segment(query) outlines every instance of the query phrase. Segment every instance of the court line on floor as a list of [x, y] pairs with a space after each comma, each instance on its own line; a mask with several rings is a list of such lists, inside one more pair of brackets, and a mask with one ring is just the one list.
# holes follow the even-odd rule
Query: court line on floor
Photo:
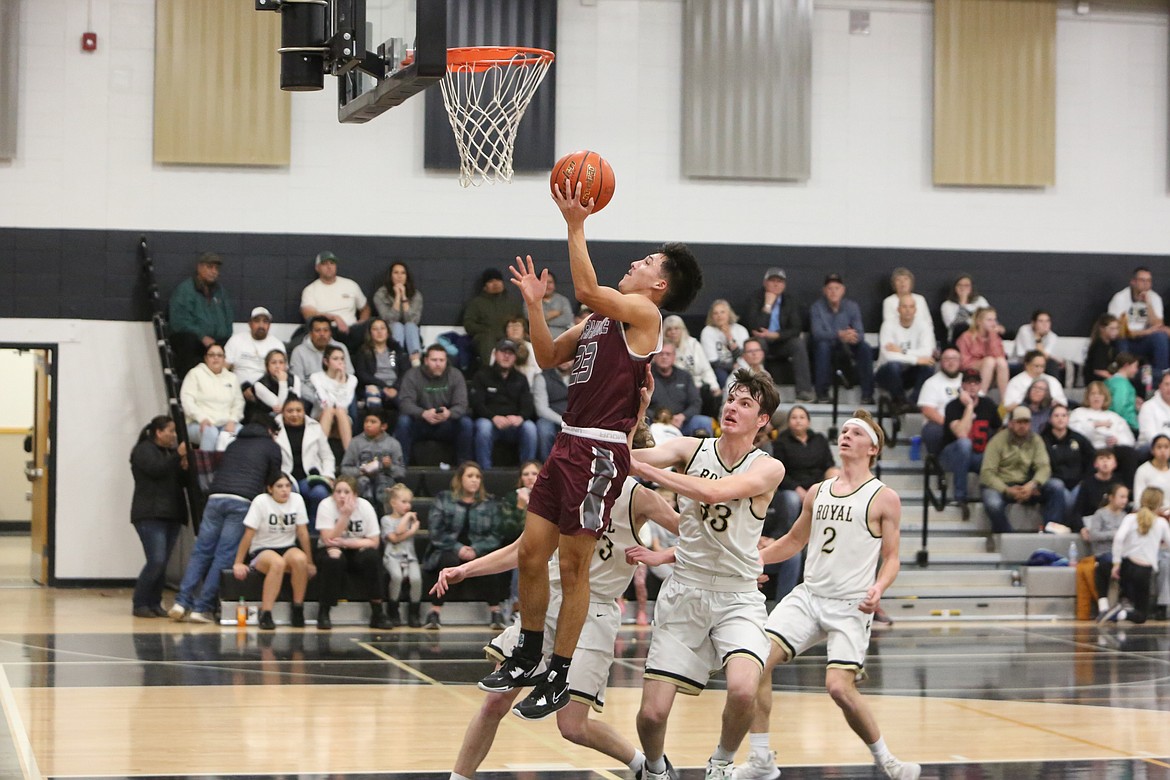
[[17, 755], [23, 771], [25, 780], [43, 780], [43, 776], [40, 771], [18, 708], [13, 691], [2, 664], [0, 664], [0, 706], [3, 710], [14, 743], [17, 749]]
[[[467, 686], [445, 684], [412, 667], [408, 664], [369, 644], [355, 639], [355, 644], [378, 657], [383, 659], [402, 671], [415, 676], [419, 679], [442, 690], [451, 695], [475, 706], [479, 703], [482, 697], [472, 697], [458, 690]], [[505, 716], [499, 724], [507, 726], [520, 730], [529, 738], [544, 745], [568, 760], [573, 760], [573, 756], [564, 749], [564, 741], [549, 739], [539, 731], [525, 727], [519, 718]], [[583, 771], [591, 771], [608, 780], [622, 780], [621, 777], [607, 770], [587, 766]]]

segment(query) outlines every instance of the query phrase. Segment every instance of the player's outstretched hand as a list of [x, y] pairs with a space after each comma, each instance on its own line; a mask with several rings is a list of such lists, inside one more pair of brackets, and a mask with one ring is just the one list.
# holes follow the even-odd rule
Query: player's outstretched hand
[[654, 551], [640, 545], [636, 545], [631, 547], [626, 548], [625, 554], [627, 563], [632, 564], [643, 563], [651, 567], [674, 562], [674, 556], [668, 551]]
[[520, 291], [529, 308], [540, 304], [546, 292], [549, 279], [547, 268], [542, 270], [540, 274], [536, 273], [531, 256], [527, 255], [523, 260], [518, 255], [514, 265], [510, 267], [512, 282]]
[[883, 592], [875, 585], [868, 587], [866, 595], [861, 601], [858, 606], [859, 610], [865, 614], [873, 614], [877, 609]]
[[587, 205], [581, 202], [582, 185], [579, 181], [574, 189], [570, 189], [568, 178], [552, 190], [552, 197], [560, 209], [565, 220], [570, 226], [583, 224], [586, 217], [592, 213], [594, 202], [591, 198]]
[[438, 597], [444, 596], [450, 587], [462, 581], [465, 577], [461, 566], [444, 568], [440, 571], [436, 582], [430, 591], [430, 595]]

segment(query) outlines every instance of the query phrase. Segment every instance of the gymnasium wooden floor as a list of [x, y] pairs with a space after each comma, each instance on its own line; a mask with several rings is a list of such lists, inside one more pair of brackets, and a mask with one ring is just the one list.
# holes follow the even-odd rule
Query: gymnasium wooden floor
[[[0, 698], [6, 723], [0, 731], [0, 777], [347, 777], [446, 778], [468, 719], [482, 698], [472, 683], [488, 668], [479, 651], [491, 631], [447, 626], [441, 632], [283, 629], [271, 634], [130, 618], [128, 590], [39, 590], [8, 579], [0, 583]], [[875, 633], [866, 692], [894, 752], [925, 764], [924, 778], [1170, 778], [1170, 628], [1165, 622], [1122, 628], [1064, 623], [957, 623], [930, 625], [903, 623]], [[776, 701], [771, 741], [787, 779], [874, 777], [867, 753], [821, 688], [824, 654], [815, 652], [775, 674]], [[551, 720], [533, 724], [508, 716], [480, 777], [495, 780], [626, 778], [629, 772], [602, 756], [561, 741]], [[686, 780], [699, 779], [718, 732], [722, 693], [712, 689], [697, 698], [679, 696], [668, 735], [668, 754]], [[604, 718], [632, 737], [648, 631], [631, 627], [623, 632]]]

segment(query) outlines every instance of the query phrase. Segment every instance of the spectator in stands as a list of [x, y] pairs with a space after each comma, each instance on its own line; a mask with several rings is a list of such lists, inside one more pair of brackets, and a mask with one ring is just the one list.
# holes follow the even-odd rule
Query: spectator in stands
[[386, 490], [405, 477], [406, 471], [404, 459], [400, 443], [387, 433], [387, 423], [383, 412], [376, 409], [366, 409], [363, 415], [363, 432], [352, 439], [344, 454], [341, 464], [341, 474], [355, 478], [358, 494], [367, 500], [381, 513]]
[[651, 360], [651, 369], [654, 380], [653, 394], [650, 402], [648, 423], [654, 421], [661, 409], [668, 409], [671, 413], [671, 423], [685, 435], [711, 436], [714, 422], [711, 417], [701, 414], [701, 406], [699, 393], [689, 372], [675, 365], [675, 344], [664, 340], [662, 348]]
[[399, 397], [400, 414], [394, 435], [402, 447], [405, 460], [410, 465], [413, 442], [423, 440], [435, 440], [449, 442], [455, 446], [457, 461], [468, 460], [466, 456], [471, 453], [474, 427], [469, 415], [467, 386], [461, 371], [448, 365], [448, 354], [440, 344], [432, 344], [426, 349], [422, 365], [409, 370], [401, 383]]
[[998, 390], [1001, 403], [1006, 396], [1009, 372], [995, 309], [987, 307], [977, 311], [971, 321], [971, 325], [958, 339], [956, 344], [962, 358], [963, 370], [972, 369], [978, 370], [982, 377], [981, 392], [988, 392], [993, 382]]
[[725, 299], [716, 299], [709, 308], [706, 323], [700, 334], [700, 342], [721, 388], [725, 385], [729, 376], [734, 372], [736, 363], [742, 355], [743, 346], [749, 337], [747, 329], [739, 323], [739, 318]]
[[1158, 569], [1159, 549], [1170, 546], [1170, 526], [1165, 518], [1158, 516], [1158, 508], [1165, 503], [1163, 491], [1157, 488], [1150, 488], [1141, 494], [1139, 511], [1125, 517], [1114, 538], [1112, 550], [1112, 578], [1119, 581], [1120, 598], [1133, 606], [1126, 608], [1121, 602], [1105, 614], [1101, 620], [1128, 620], [1136, 624], [1144, 623], [1150, 615], [1150, 597], [1152, 580]]
[[1040, 433], [1047, 424], [1053, 408], [1054, 402], [1046, 379], [1038, 379], [1029, 386], [1024, 402], [1018, 405], [1027, 407], [1031, 413], [1031, 428], [1034, 433]]
[[1043, 352], [1036, 350], [1031, 350], [1024, 357], [1023, 370], [1008, 382], [1006, 392], [1002, 396], [1002, 404], [1007, 412], [1024, 401], [1026, 395], [1035, 382], [1041, 380], [1045, 381], [1049, 392], [1053, 401], [1068, 406], [1068, 400], [1060, 381], [1055, 377], [1044, 373], [1047, 365], [1047, 360]]
[[1158, 433], [1153, 438], [1150, 450], [1151, 459], [1137, 468], [1134, 476], [1133, 495], [1142, 496], [1147, 488], [1158, 488], [1168, 500], [1158, 507], [1158, 513], [1164, 516], [1170, 515], [1170, 435], [1163, 433]]
[[707, 359], [706, 354], [701, 343], [690, 335], [682, 318], [677, 315], [669, 315], [663, 319], [664, 341], [672, 343], [675, 347], [675, 367], [685, 369], [691, 376], [700, 395], [700, 404], [702, 412], [710, 416], [718, 414], [722, 390], [716, 375]]
[[831, 376], [834, 366], [843, 370], [855, 367], [858, 381], [861, 387], [861, 404], [873, 404], [873, 353], [865, 338], [865, 332], [858, 303], [845, 298], [846, 287], [841, 276], [835, 272], [826, 276], [823, 288], [823, 296], [813, 303], [810, 312], [814, 360], [815, 388], [818, 401], [827, 403]]
[[780, 432], [773, 445], [772, 454], [786, 466], [785, 478], [779, 487], [779, 494], [784, 510], [784, 520], [790, 525], [795, 522], [800, 513], [808, 489], [825, 479], [835, 475], [837, 471], [829, 443], [825, 436], [810, 429], [810, 417], [807, 409], [800, 405], [793, 405], [788, 412], [785, 429]]
[[1128, 287], [1115, 294], [1108, 305], [1108, 312], [1120, 319], [1121, 339], [1120, 349], [1149, 359], [1156, 374], [1161, 374], [1170, 368], [1170, 328], [1165, 324], [1162, 298], [1152, 290], [1152, 273], [1147, 267], [1137, 267], [1133, 272]]
[[976, 291], [971, 275], [963, 273], [955, 280], [948, 298], [941, 305], [941, 313], [947, 344], [957, 344], [959, 336], [971, 326], [976, 312], [983, 308], [990, 308], [988, 301]]
[[331, 345], [341, 347], [345, 357], [347, 373], [354, 373], [348, 349], [340, 342], [334, 339], [329, 318], [322, 315], [312, 318], [309, 323], [309, 332], [302, 342], [293, 349], [290, 359], [290, 369], [299, 380], [304, 392], [303, 398], [306, 402], [307, 409], [311, 411], [318, 401], [310, 380], [312, 374], [322, 370], [325, 348]]
[[926, 451], [937, 456], [942, 449], [945, 429], [945, 412], [947, 405], [959, 395], [961, 382], [961, 355], [955, 347], [947, 347], [942, 351], [939, 361], [939, 371], [932, 375], [923, 385], [918, 396], [918, 407], [924, 418], [921, 434]]
[[[440, 569], [458, 565], [496, 550], [501, 546], [499, 537], [501, 521], [499, 504], [488, 496], [483, 486], [483, 473], [476, 462], [464, 461], [454, 472], [449, 490], [442, 491], [436, 497], [428, 517], [430, 541], [422, 566], [430, 584], [434, 582]], [[486, 590], [492, 629], [504, 629], [501, 604], [508, 596], [511, 573], [506, 572], [481, 578], [479, 587]], [[424, 627], [435, 631], [441, 628], [440, 614], [445, 599], [435, 598]], [[450, 591], [445, 598], [451, 598]]]
[[533, 395], [538, 438], [537, 457], [542, 463], [547, 458], [563, 423], [562, 416], [567, 407], [567, 399], [573, 361], [569, 360], [555, 367], [546, 369], [535, 377], [533, 384]]
[[1123, 484], [1115, 482], [1108, 486], [1104, 504], [1095, 510], [1092, 516], [1086, 517], [1084, 526], [1081, 530], [1081, 536], [1090, 543], [1090, 554], [1095, 558], [1096, 566], [1094, 579], [1098, 596], [1097, 604], [1099, 617], [1104, 618], [1109, 609], [1108, 595], [1112, 570], [1112, 551], [1113, 541], [1126, 515], [1129, 502], [1129, 489]]
[[1139, 424], [1138, 408], [1144, 399], [1139, 399], [1133, 381], [1137, 374], [1139, 366], [1138, 358], [1130, 353], [1124, 352], [1117, 355], [1115, 362], [1116, 372], [1105, 381], [1105, 386], [1112, 395], [1107, 407], [1122, 417], [1134, 433], [1138, 432]]
[[276, 438], [281, 454], [281, 470], [291, 476], [298, 491], [306, 502], [309, 521], [315, 521], [319, 503], [331, 495], [335, 476], [335, 456], [319, 423], [306, 414], [304, 404], [299, 398], [289, 398], [283, 405], [279, 429]]
[[754, 374], [760, 374], [769, 373], [765, 367], [766, 345], [761, 339], [751, 337], [743, 343], [743, 353], [735, 365], [732, 373], [728, 378], [724, 386], [724, 393], [734, 380], [734, 370], [747, 369]]
[[1105, 502], [1113, 484], [1125, 485], [1125, 481], [1117, 474], [1117, 460], [1113, 450], [1106, 448], [1096, 450], [1093, 463], [1094, 469], [1092, 473], [1085, 476], [1080, 485], [1075, 510], [1077, 515], [1084, 519], [1095, 513]]
[[1095, 322], [1091, 332], [1090, 341], [1083, 370], [1086, 380], [1099, 379], [1107, 379], [1112, 373], [1114, 363], [1119, 353], [1120, 322], [1117, 317], [1111, 314], [1102, 314]]
[[301, 316], [309, 323], [316, 317], [323, 316], [329, 320], [335, 336], [351, 349], [358, 349], [364, 338], [365, 324], [370, 314], [370, 307], [359, 285], [353, 280], [337, 275], [338, 258], [331, 251], [323, 251], [315, 258], [315, 268], [318, 278], [303, 289], [300, 304]]
[[551, 334], [554, 339], [574, 324], [574, 317], [571, 302], [563, 295], [556, 291], [556, 277], [550, 269], [547, 276], [548, 282], [542, 302], [542, 309]]
[[234, 432], [244, 413], [244, 402], [238, 378], [225, 368], [225, 355], [223, 347], [216, 344], [208, 348], [204, 355], [204, 362], [191, 369], [183, 380], [180, 396], [184, 414], [188, 422], [188, 436], [192, 442], [197, 442], [202, 450], [214, 451], [219, 434], [223, 431]]
[[467, 303], [464, 311], [462, 324], [467, 334], [473, 338], [477, 352], [483, 365], [487, 365], [491, 359], [493, 350], [498, 341], [505, 337], [505, 326], [510, 319], [523, 316], [522, 305], [510, 297], [505, 287], [502, 274], [497, 268], [487, 268], [482, 272], [479, 281], [477, 294]]
[[1030, 504], [1040, 502], [1042, 509], [1043, 525], [1064, 523], [1065, 515], [1064, 489], [1060, 481], [1054, 478], [1044, 441], [1031, 430], [1031, 413], [1027, 406], [1019, 406], [1010, 413], [1008, 426], [993, 436], [987, 446], [980, 471], [983, 503], [994, 533], [1009, 533], [1014, 530], [1007, 518], [1006, 505], [1013, 503]]
[[814, 397], [810, 371], [808, 349], [802, 334], [803, 326], [799, 306], [792, 296], [785, 295], [786, 287], [786, 272], [779, 268], [769, 268], [765, 273], [762, 289], [756, 291], [745, 306], [744, 324], [752, 336], [760, 340], [767, 352], [765, 364], [775, 380], [779, 381], [776, 365], [791, 361], [797, 397], [801, 401], [811, 401]]
[[1041, 433], [1047, 451], [1053, 478], [1060, 483], [1064, 493], [1064, 505], [1066, 509], [1066, 519], [1060, 522], [1078, 532], [1082, 526], [1082, 520], [1075, 510], [1082, 481], [1094, 471], [1094, 448], [1089, 439], [1069, 427], [1069, 410], [1063, 405], [1057, 404], [1052, 407], [1047, 424]]
[[1011, 363], [1026, 363], [1028, 353], [1037, 352], [1042, 354], [1046, 361], [1044, 372], [1051, 376], [1061, 375], [1064, 370], [1064, 362], [1053, 356], [1059, 338], [1052, 331], [1051, 315], [1046, 310], [1038, 309], [1032, 312], [1030, 323], [1021, 325], [1012, 344], [1008, 358]]
[[274, 439], [277, 428], [275, 420], [265, 417], [244, 425], [237, 436], [224, 453], [211, 485], [209, 498], [203, 513], [197, 537], [174, 604], [168, 614], [173, 620], [206, 623], [214, 623], [221, 570], [231, 566], [244, 530], [243, 522], [253, 499], [275, 481], [280, 472], [281, 452]]
[[385, 282], [375, 291], [373, 302], [378, 315], [389, 325], [391, 338], [398, 344], [403, 346], [409, 355], [410, 366], [419, 366], [422, 346], [420, 327], [423, 305], [423, 294], [417, 289], [409, 269], [405, 263], [397, 261], [391, 264]]
[[175, 422], [165, 414], [154, 418], [143, 428], [131, 453], [130, 461], [134, 484], [131, 512], [131, 521], [140, 539], [146, 560], [135, 584], [132, 605], [132, 615], [142, 618], [166, 617], [167, 611], [161, 607], [167, 563], [183, 525], [187, 522], [188, 512], [183, 490], [188, 462], [186, 443], [178, 443]]
[[250, 332], [233, 334], [224, 346], [227, 368], [236, 374], [247, 403], [256, 400], [251, 388], [264, 374], [266, 369], [265, 360], [269, 352], [276, 350], [283, 352], [285, 347], [281, 340], [270, 335], [271, 315], [267, 308], [257, 306], [251, 312], [248, 324]]
[[352, 437], [352, 423], [349, 412], [350, 406], [354, 403], [357, 384], [357, 378], [346, 370], [347, 357], [341, 347], [330, 345], [325, 348], [322, 364], [322, 369], [310, 375], [310, 383], [313, 387], [317, 402], [316, 411], [318, 420], [327, 439], [336, 431], [343, 449], [348, 447]]
[[[525, 376], [531, 389], [535, 378], [541, 370], [537, 362], [528, 337], [526, 320], [522, 317], [516, 317], [509, 320], [505, 326], [505, 339], [513, 342], [516, 346], [516, 361], [514, 369]], [[492, 360], [494, 364], [494, 353]]]
[[940, 466], [952, 475], [954, 501], [959, 505], [964, 520], [969, 519], [968, 496], [968, 474], [980, 471], [988, 442], [1002, 424], [997, 405], [980, 393], [981, 374], [973, 369], [963, 372], [960, 392], [957, 398], [947, 404], [944, 414], [944, 431], [943, 446], [939, 456]]
[[483, 367], [477, 372], [469, 387], [469, 405], [474, 419], [474, 444], [477, 460], [485, 468], [492, 468], [492, 451], [496, 441], [501, 440], [518, 446], [520, 461], [535, 459], [537, 448], [537, 432], [534, 403], [528, 380], [515, 367], [517, 345], [509, 339], [501, 339], [493, 352], [494, 363]]
[[347, 572], [359, 576], [369, 597], [371, 612], [369, 628], [386, 629], [391, 627], [383, 607], [380, 546], [380, 527], [378, 515], [370, 503], [357, 495], [356, 481], [352, 477], [342, 476], [335, 481], [332, 495], [320, 504], [315, 524], [319, 534], [316, 563], [320, 578], [317, 629], [324, 630], [332, 629], [331, 610], [345, 594], [343, 590]]
[[403, 624], [399, 608], [402, 585], [405, 579], [408, 585], [408, 598], [409, 604], [406, 623], [412, 628], [421, 628], [421, 613], [422, 577], [414, 539], [420, 528], [420, 522], [416, 512], [412, 511], [413, 492], [404, 484], [398, 483], [388, 489], [386, 496], [389, 512], [380, 518], [380, 528], [385, 547], [383, 555], [383, 564], [389, 576], [389, 600], [386, 613], [393, 628]]
[[[925, 320], [916, 317], [916, 298], [908, 294], [899, 297], [893, 319], [882, 322], [879, 338], [880, 351], [876, 379], [878, 384], [890, 394], [897, 411], [904, 412], [913, 409], [923, 385], [934, 372], [936, 343], [929, 317]], [[908, 398], [907, 387], [913, 388]]]
[[[1155, 435], [1162, 433], [1170, 433], [1170, 372], [1161, 376], [1156, 393], [1142, 404], [1138, 415], [1139, 425], [1138, 445], [1139, 451], [1149, 448]], [[1134, 495], [1141, 495], [1135, 490]]]
[[289, 372], [288, 361], [283, 349], [273, 349], [265, 356], [265, 371], [259, 380], [254, 383], [251, 389], [255, 401], [245, 405], [246, 414], [249, 418], [257, 411], [274, 415], [278, 415], [282, 412], [284, 403], [291, 397], [302, 398], [303, 390], [299, 377]]
[[202, 360], [206, 349], [213, 344], [224, 345], [231, 336], [234, 311], [227, 293], [218, 282], [222, 261], [218, 253], [204, 252], [197, 260], [194, 275], [179, 283], [171, 295], [168, 308], [168, 321], [171, 345], [174, 352], [176, 376], [183, 377]]
[[359, 396], [367, 410], [383, 411], [387, 423], [393, 426], [396, 422], [399, 413], [398, 388], [402, 378], [409, 366], [409, 355], [400, 343], [391, 339], [389, 325], [378, 316], [370, 320], [364, 343], [355, 355], [353, 362]]
[[1134, 434], [1123, 418], [1109, 408], [1112, 400], [1110, 391], [1106, 385], [1099, 381], [1093, 381], [1085, 390], [1084, 405], [1072, 411], [1069, 418], [1069, 427], [1086, 437], [1095, 449], [1109, 448], [1116, 453], [1123, 481], [1129, 483], [1137, 464]]
[[[527, 512], [528, 501], [542, 467], [542, 462], [534, 460], [521, 463], [515, 489], [504, 495], [499, 502], [500, 513], [499, 544], [502, 547], [511, 543], [520, 537], [523, 531]], [[513, 611], [519, 609], [519, 568], [511, 571], [509, 596]]]
[[915, 316], [914, 321], [922, 324], [934, 340], [934, 325], [926, 299], [922, 295], [913, 292], [915, 278], [913, 273], [906, 267], [898, 267], [892, 272], [890, 281], [893, 293], [883, 299], [882, 322], [896, 322], [899, 318], [900, 299], [905, 296], [912, 296], [915, 306]]
[[281, 472], [267, 490], [253, 499], [243, 522], [244, 528], [233, 566], [233, 575], [240, 581], [246, 580], [250, 570], [254, 569], [264, 575], [261, 605], [258, 623], [260, 630], [275, 630], [272, 610], [282, 586], [285, 572], [289, 571], [292, 594], [290, 623], [294, 627], [304, 627], [304, 601], [308, 580], [316, 574], [308, 529], [308, 513], [302, 497], [292, 492], [292, 484], [288, 475]]

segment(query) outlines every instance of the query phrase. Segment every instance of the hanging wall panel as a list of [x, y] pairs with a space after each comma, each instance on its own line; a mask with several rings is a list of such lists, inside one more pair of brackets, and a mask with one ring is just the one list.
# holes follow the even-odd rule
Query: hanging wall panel
[[1041, 187], [1055, 184], [1055, 60], [1056, 0], [935, 0], [934, 183], [938, 185]]
[[280, 14], [256, 12], [253, 3], [236, 0], [157, 0], [154, 120], [154, 159], [156, 163], [287, 166], [290, 159], [291, 96], [279, 89]]
[[682, 173], [687, 176], [777, 180], [807, 180], [810, 176], [811, 114], [812, 0], [686, 0], [684, 8], [682, 89], [683, 99]]
[[0, 0], [0, 160], [13, 159], [16, 155], [19, 86], [18, 75], [19, 53], [19, 0]]

